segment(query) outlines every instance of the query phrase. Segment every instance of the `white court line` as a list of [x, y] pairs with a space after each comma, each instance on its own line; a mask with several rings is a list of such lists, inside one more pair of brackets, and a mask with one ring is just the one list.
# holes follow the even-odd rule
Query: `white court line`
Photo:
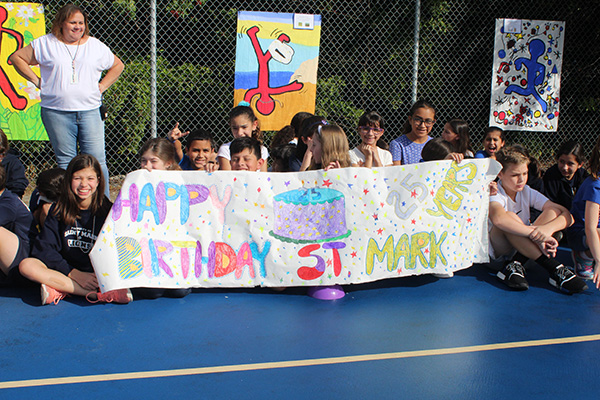
[[511, 349], [596, 341], [600, 341], [600, 334], [581, 336], [536, 340], [447, 348], [397, 352], [350, 356], [310, 359], [220, 366], [152, 371], [91, 375], [55, 378], [37, 379], [0, 382], [0, 389], [19, 388], [80, 383], [102, 382], [133, 379], [139, 379], [173, 377], [218, 373], [248, 371], [309, 366], [314, 366], [395, 359], [468, 353], [495, 350]]

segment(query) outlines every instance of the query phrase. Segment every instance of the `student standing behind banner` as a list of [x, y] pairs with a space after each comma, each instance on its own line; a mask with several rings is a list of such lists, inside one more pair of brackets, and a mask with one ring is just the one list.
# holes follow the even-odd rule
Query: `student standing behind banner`
[[[60, 9], [56, 15], [50, 33], [34, 40], [30, 44], [11, 55], [10, 60], [17, 72], [41, 90], [41, 117], [56, 155], [56, 159], [59, 167], [66, 168], [72, 158], [76, 156], [78, 143], [81, 153], [91, 154], [100, 162], [106, 184], [106, 192], [108, 196], [108, 171], [105, 158], [104, 123], [101, 114], [102, 94], [117, 80], [124, 68], [122, 61], [112, 53], [109, 48], [97, 39], [89, 36], [88, 17], [81, 8], [72, 4], [67, 4]], [[30, 66], [40, 64], [41, 78], [34, 73]], [[100, 81], [101, 73], [106, 70], [106, 75]]]

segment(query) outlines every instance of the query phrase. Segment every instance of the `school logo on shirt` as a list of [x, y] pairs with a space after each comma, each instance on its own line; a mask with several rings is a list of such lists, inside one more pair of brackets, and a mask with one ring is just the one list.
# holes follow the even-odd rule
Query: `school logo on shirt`
[[67, 240], [67, 244], [69, 248], [77, 248], [81, 249], [84, 253], [88, 253], [93, 246], [97, 238], [90, 229], [82, 228], [84, 227], [70, 227], [72, 228], [64, 232], [64, 236]]

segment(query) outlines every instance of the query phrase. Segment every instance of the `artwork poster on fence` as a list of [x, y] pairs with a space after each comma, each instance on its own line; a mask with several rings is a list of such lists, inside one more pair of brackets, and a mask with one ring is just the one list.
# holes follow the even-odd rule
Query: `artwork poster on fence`
[[553, 132], [557, 131], [559, 118], [561, 77], [565, 31], [565, 22], [559, 21], [496, 19], [495, 34], [494, 56], [491, 87], [491, 99], [489, 125], [508, 130]]

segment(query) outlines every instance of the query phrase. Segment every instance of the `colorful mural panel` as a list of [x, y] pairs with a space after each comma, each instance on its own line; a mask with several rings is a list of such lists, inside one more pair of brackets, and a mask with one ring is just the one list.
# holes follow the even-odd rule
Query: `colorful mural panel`
[[490, 119], [490, 125], [510, 130], [529, 131], [544, 131], [553, 132], [557, 130], [558, 124], [560, 100], [560, 81], [562, 69], [564, 34], [564, 22], [551, 21], [496, 19]]
[[[9, 63], [8, 59], [12, 53], [28, 45], [32, 40], [45, 34], [44, 6], [37, 3], [16, 3], [0, 2], [0, 127], [11, 140], [49, 140], [40, 117], [40, 98], [39, 91], [32, 83], [21, 77]], [[40, 70], [34, 69], [38, 75]]]
[[248, 102], [261, 122], [261, 130], [278, 130], [289, 123], [296, 113], [302, 111], [314, 113], [315, 105], [318, 61], [321, 23], [321, 15], [257, 12], [240, 11], [238, 15], [234, 96], [234, 104], [238, 105], [242, 101]]

